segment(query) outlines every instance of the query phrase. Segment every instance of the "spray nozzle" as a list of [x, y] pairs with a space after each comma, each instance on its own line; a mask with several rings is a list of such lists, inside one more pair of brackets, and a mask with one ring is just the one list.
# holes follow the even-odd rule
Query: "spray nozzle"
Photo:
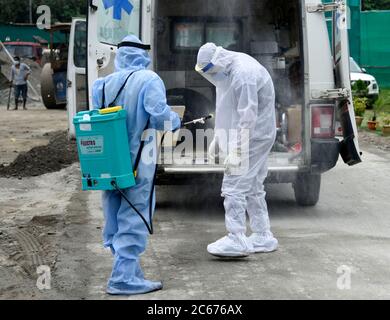
[[194, 124], [203, 124], [203, 126], [206, 122], [206, 121], [214, 118], [214, 115], [213, 114], [209, 114], [208, 116], [200, 118], [201, 119], [196, 119], [189, 122], [184, 123], [183, 126], [183, 127]]

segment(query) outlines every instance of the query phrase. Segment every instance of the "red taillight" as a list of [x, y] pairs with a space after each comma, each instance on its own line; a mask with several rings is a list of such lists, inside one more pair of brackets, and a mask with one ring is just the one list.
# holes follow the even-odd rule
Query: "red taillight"
[[311, 111], [312, 109], [312, 138], [335, 138], [335, 107], [327, 105], [322, 105], [320, 106], [312, 106]]

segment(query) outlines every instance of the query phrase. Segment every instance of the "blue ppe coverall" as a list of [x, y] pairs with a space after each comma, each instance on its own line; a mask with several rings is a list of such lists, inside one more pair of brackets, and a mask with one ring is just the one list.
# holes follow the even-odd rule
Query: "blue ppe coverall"
[[[159, 76], [152, 71], [146, 69], [150, 63], [148, 52], [140, 48], [128, 47], [120, 47], [117, 52], [115, 63], [115, 72], [103, 79], [98, 79], [93, 85], [93, 103], [95, 108], [100, 108], [103, 103], [103, 88], [105, 88], [105, 100], [107, 104], [112, 102], [129, 75], [133, 73], [128, 80], [126, 86], [116, 101], [115, 106], [121, 106], [128, 112], [127, 119], [128, 137], [131, 156], [134, 166], [141, 144], [142, 135], [149, 122], [149, 129], [164, 130], [169, 129], [173, 131], [181, 127], [181, 122], [179, 116], [171, 110], [167, 103], [165, 86]], [[103, 232], [104, 246], [111, 249], [114, 256], [114, 263], [111, 277], [108, 283], [107, 293], [117, 295], [128, 295], [148, 293], [162, 288], [162, 283], [145, 280], [140, 264], [140, 257], [146, 249], [149, 232], [144, 223], [117, 191], [108, 191], [103, 193], [103, 208], [105, 219], [105, 227]], [[156, 166], [157, 154], [153, 154], [153, 163], [141, 160], [137, 171], [136, 186], [123, 191], [129, 199], [145, 218], [149, 222], [150, 198], [153, 193], [152, 209], [155, 209], [154, 187], [153, 183]], [[136, 36], [128, 36], [122, 41], [142, 43]], [[149, 143], [156, 143], [156, 130], [152, 131], [153, 138]]]

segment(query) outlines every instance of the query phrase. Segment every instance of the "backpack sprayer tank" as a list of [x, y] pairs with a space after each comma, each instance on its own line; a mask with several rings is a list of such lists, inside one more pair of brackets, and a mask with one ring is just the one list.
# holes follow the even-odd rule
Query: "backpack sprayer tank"
[[130, 188], [136, 185], [135, 179], [129, 147], [126, 123], [127, 112], [120, 107], [114, 107], [105, 109], [81, 112], [76, 115], [73, 121], [75, 126], [78, 151], [81, 166], [82, 180], [82, 188], [84, 191], [93, 190], [116, 190], [116, 186], [121, 189], [125, 189]]
[[[77, 144], [82, 176], [82, 190], [87, 191], [92, 190], [113, 191], [115, 190], [120, 193], [134, 211], [143, 221], [150, 234], [153, 234], [153, 221], [152, 223], [153, 208], [152, 204], [157, 170], [157, 163], [150, 200], [149, 224], [146, 219], [130, 201], [123, 190], [128, 189], [136, 185], [136, 173], [142, 152], [144, 144], [142, 141], [141, 146], [133, 169], [128, 138], [126, 121], [128, 112], [121, 107], [111, 107], [91, 111], [81, 112], [76, 115], [73, 120], [75, 127]], [[203, 123], [214, 116], [210, 115], [209, 116], [186, 123], [182, 126], [199, 123]], [[165, 133], [161, 139], [161, 145], [163, 144]], [[149, 120], [145, 129], [149, 127]]]

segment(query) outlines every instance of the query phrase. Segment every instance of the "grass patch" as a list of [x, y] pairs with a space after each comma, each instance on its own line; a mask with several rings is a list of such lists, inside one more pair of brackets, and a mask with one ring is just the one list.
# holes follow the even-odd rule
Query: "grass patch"
[[386, 88], [388, 89], [381, 89], [380, 96], [384, 98], [384, 99], [389, 102], [384, 106], [383, 112], [389, 114], [390, 114], [390, 88]]

